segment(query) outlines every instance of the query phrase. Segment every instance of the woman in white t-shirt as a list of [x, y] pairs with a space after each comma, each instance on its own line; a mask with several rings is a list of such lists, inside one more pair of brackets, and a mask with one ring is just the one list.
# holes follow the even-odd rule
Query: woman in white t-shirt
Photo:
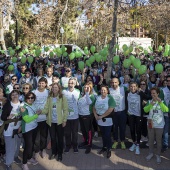
[[5, 124], [4, 131], [5, 147], [6, 151], [6, 155], [5, 159], [6, 169], [10, 169], [11, 168], [11, 164], [15, 161], [17, 163], [21, 163], [21, 159], [20, 161], [18, 157], [19, 152], [19, 148], [21, 141], [17, 134], [14, 135], [14, 130], [18, 131], [16, 133], [20, 133], [21, 131], [21, 121], [19, 120], [20, 114], [20, 108], [19, 93], [17, 90], [13, 90], [9, 95], [10, 101], [7, 101], [4, 106], [3, 109], [1, 117], [2, 122], [3, 121], [9, 121], [9, 123], [7, 124]]
[[107, 152], [107, 158], [110, 158], [111, 156], [111, 129], [113, 124], [112, 119], [110, 115], [114, 108], [115, 108], [116, 104], [112, 96], [110, 95], [109, 94], [109, 90], [107, 86], [101, 86], [101, 95], [97, 96], [96, 100], [95, 105], [93, 108], [93, 112], [95, 117], [97, 121], [102, 135], [103, 147], [99, 153], [99, 154], [103, 154], [106, 150]]

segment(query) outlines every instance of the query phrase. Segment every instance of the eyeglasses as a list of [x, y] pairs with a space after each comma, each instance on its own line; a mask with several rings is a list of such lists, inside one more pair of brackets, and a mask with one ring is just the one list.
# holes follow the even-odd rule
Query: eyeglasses
[[66, 72], [70, 72], [70, 70], [66, 70]]
[[167, 80], [167, 82], [170, 82], [170, 80]]
[[33, 100], [35, 98], [33, 97], [29, 97], [26, 99], [30, 99]]
[[24, 87], [22, 88], [28, 90], [30, 88], [26, 87]]
[[16, 88], [12, 88], [15, 89], [19, 89], [19, 87], [14, 87]]
[[142, 83], [139, 85], [147, 85], [143, 83]]
[[12, 79], [10, 80], [16, 81], [18, 79]]

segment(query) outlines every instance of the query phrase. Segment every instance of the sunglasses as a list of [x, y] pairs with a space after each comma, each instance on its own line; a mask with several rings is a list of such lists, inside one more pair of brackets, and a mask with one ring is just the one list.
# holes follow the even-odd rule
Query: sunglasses
[[19, 87], [15, 87], [17, 88], [12, 88], [15, 89], [19, 89]]
[[66, 72], [70, 72], [72, 70], [66, 70]]
[[33, 97], [29, 97], [26, 99], [30, 99], [33, 100], [35, 98]]
[[167, 80], [167, 82], [170, 82], [170, 80]]
[[16, 81], [18, 79], [12, 79], [10, 80]]
[[30, 72], [26, 72], [25, 74], [30, 74]]
[[22, 88], [28, 90], [30, 88], [26, 87], [24, 87]]

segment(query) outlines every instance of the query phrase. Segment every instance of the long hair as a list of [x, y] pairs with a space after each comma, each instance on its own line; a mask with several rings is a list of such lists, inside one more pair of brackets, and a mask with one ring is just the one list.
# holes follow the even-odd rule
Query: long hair
[[[90, 96], [93, 92], [93, 87], [92, 83], [88, 82], [84, 84], [84, 88], [86, 85], [90, 87], [90, 94], [89, 92]], [[83, 90], [84, 95], [85, 93], [83, 88]]]
[[54, 95], [52, 91], [52, 88], [55, 86], [53, 85], [57, 85], [59, 89], [58, 93], [58, 97], [61, 98], [63, 97], [62, 90], [61, 86], [57, 83], [53, 83], [51, 86], [51, 90], [49, 94], [49, 97], [54, 97]]

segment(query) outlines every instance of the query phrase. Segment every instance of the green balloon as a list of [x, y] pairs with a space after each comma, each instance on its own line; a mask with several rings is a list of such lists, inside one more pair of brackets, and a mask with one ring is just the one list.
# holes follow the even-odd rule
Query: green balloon
[[164, 48], [160, 45], [159, 44], [158, 50], [160, 53], [163, 49]]
[[45, 52], [47, 52], [49, 51], [49, 47], [45, 47], [44, 51], [45, 49]]
[[79, 69], [82, 71], [83, 71], [84, 67], [84, 62], [83, 61], [79, 61], [78, 64]]
[[126, 56], [128, 56], [130, 52], [128, 48], [126, 51], [125, 50], [123, 54]]
[[123, 65], [125, 68], [129, 68], [131, 64], [131, 63], [130, 59], [126, 59], [123, 61]]
[[158, 74], [163, 72], [163, 65], [161, 64], [157, 64], [156, 63], [155, 70]]
[[41, 54], [41, 50], [40, 49], [36, 49], [35, 52], [36, 57], [39, 57]]
[[51, 51], [49, 54], [51, 58], [54, 56], [54, 53]]
[[140, 65], [141, 67], [141, 62], [139, 58], [135, 58], [137, 59], [134, 59], [133, 64], [136, 69], [139, 69]]
[[144, 65], [141, 65], [139, 68], [138, 73], [141, 75], [145, 73], [146, 73], [147, 69], [148, 68]]
[[165, 46], [165, 52], [169, 52], [169, 45], [167, 43]]
[[89, 53], [88, 49], [85, 49], [84, 52], [87, 56]]
[[14, 49], [11, 47], [8, 48], [9, 52], [10, 51]]
[[103, 56], [102, 59], [103, 61], [107, 61], [107, 56]]
[[139, 46], [140, 51], [143, 51], [143, 47], [141, 46]]
[[68, 56], [68, 54], [69, 53], [65, 52], [63, 54], [64, 57]]
[[90, 67], [91, 67], [91, 64], [89, 60], [86, 60], [86, 65]]
[[90, 50], [93, 54], [96, 50], [95, 46], [91, 46]]
[[93, 56], [92, 55], [89, 59], [89, 60], [91, 64], [95, 61], [95, 57]]
[[144, 50], [144, 54], [147, 55], [148, 55], [148, 51], [146, 50]]
[[132, 64], [135, 59], [135, 56], [131, 55], [129, 58], [131, 62]]
[[88, 50], [88, 47], [84, 47], [84, 50]]
[[63, 44], [61, 48], [62, 52], [62, 53], [66, 52], [67, 49]]
[[98, 54], [98, 55], [95, 56], [96, 61], [99, 63], [101, 61], [102, 57], [102, 56]]
[[116, 43], [115, 47], [118, 51], [119, 49], [119, 45], [117, 44]]
[[129, 49], [129, 53], [133, 52], [133, 46], [130, 46]]
[[125, 51], [129, 48], [128, 47], [125, 43], [122, 47], [123, 51]]
[[151, 61], [152, 60], [155, 58], [152, 56], [149, 57]]
[[9, 65], [8, 68], [9, 71], [13, 71], [14, 70], [14, 66], [13, 65]]
[[18, 46], [16, 46], [16, 50], [19, 50], [21, 48], [18, 44]]
[[25, 49], [25, 53], [29, 53], [29, 50], [27, 49]]
[[15, 50], [10, 50], [9, 54], [10, 52], [10, 56], [13, 56], [15, 54]]
[[76, 51], [75, 54], [76, 58], [78, 58], [82, 56], [82, 53], [80, 51]]
[[34, 58], [31, 56], [29, 56], [28, 59], [27, 59], [30, 64], [34, 61]]
[[71, 52], [69, 56], [70, 60], [73, 60], [75, 57], [75, 53], [73, 51], [72, 54]]
[[22, 57], [21, 59], [21, 63], [24, 64], [26, 63], [27, 58], [26, 57]]
[[17, 62], [17, 58], [15, 57], [13, 57], [12, 60], [13, 63], [16, 63]]
[[58, 47], [57, 49], [56, 47], [56, 51], [58, 54], [62, 54], [62, 49]]
[[113, 62], [114, 64], [118, 64], [120, 60], [120, 57], [118, 55], [113, 57]]
[[150, 46], [148, 47], [150, 51], [153, 51], [153, 48]]
[[165, 51], [163, 54], [164, 57], [168, 57], [168, 52]]
[[20, 52], [19, 55], [21, 57], [24, 55], [23, 52]]

